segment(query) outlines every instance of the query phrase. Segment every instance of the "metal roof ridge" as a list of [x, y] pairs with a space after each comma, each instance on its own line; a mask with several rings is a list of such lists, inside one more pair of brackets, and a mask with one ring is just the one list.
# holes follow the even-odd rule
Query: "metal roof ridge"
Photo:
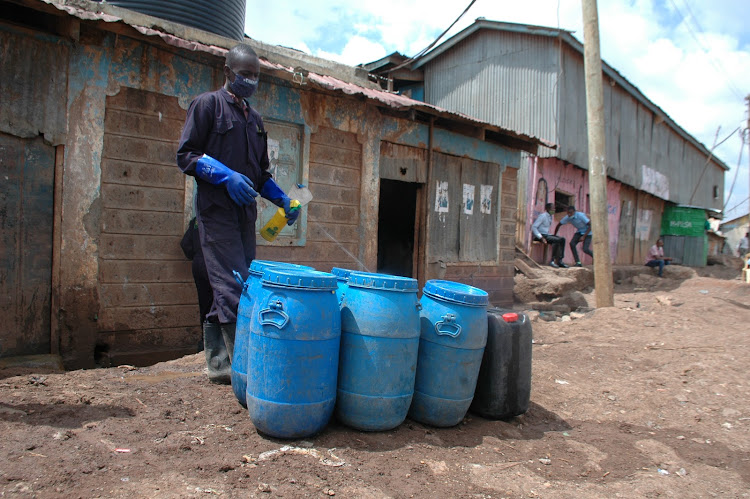
[[[481, 29], [490, 29], [498, 31], [509, 31], [561, 39], [581, 54], [584, 52], [584, 44], [573, 36], [574, 31], [542, 26], [488, 20], [483, 18], [478, 18], [474, 23], [436, 47], [412, 63], [411, 68], [417, 69]], [[731, 170], [722, 160], [718, 158], [701, 142], [680, 126], [663, 109], [648, 98], [641, 90], [607, 62], [602, 59], [602, 71], [613, 79], [634, 98], [655, 114], [662, 116], [666, 124], [707, 156], [711, 155], [711, 160], [726, 171]]]

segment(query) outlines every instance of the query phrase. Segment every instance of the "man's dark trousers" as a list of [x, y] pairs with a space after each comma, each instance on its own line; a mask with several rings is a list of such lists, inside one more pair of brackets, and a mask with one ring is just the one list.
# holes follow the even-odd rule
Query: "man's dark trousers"
[[[552, 248], [552, 261], [559, 263], [563, 261], [564, 255], [564, 251], [565, 239], [562, 237], [548, 234], [542, 235], [542, 236]], [[541, 241], [541, 238], [536, 240]]]
[[[577, 250], [577, 245], [580, 241], [584, 234], [577, 231], [571, 240], [570, 245], [573, 255], [575, 262], [578, 263], [580, 262], [579, 256]], [[589, 233], [585, 238], [583, 242], [583, 252], [593, 258], [593, 253], [590, 248], [592, 239], [592, 237]]]

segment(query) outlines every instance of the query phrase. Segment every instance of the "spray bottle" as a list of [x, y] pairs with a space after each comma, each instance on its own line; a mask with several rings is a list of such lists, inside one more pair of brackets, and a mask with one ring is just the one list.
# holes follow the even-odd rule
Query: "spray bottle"
[[[267, 223], [263, 227], [260, 231], [260, 235], [266, 240], [270, 242], [274, 241], [283, 228], [287, 223], [287, 218], [283, 208], [279, 208]], [[296, 211], [301, 209], [305, 205], [311, 201], [313, 197], [308, 188], [300, 184], [297, 185], [286, 194], [291, 198], [290, 207], [290, 211]]]

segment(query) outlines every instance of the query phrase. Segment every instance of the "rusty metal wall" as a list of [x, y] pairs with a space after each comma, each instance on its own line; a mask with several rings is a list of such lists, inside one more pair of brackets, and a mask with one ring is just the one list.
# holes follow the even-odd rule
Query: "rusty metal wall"
[[50, 315], [54, 172], [55, 164], [55, 148], [43, 142], [42, 138], [24, 139], [0, 133], [0, 240], [0, 308], [4, 317], [0, 329], [0, 356], [39, 354], [50, 353]]
[[406, 182], [425, 183], [427, 178], [428, 153], [426, 149], [406, 146], [383, 141], [381, 142], [380, 163], [380, 178]]
[[[480, 36], [468, 37], [425, 66], [425, 101], [447, 109], [457, 111], [493, 124], [532, 135], [556, 143], [558, 138], [557, 122], [558, 68], [559, 49], [547, 39], [526, 34], [484, 30]], [[546, 148], [540, 148], [540, 155], [549, 155], [554, 153]]]
[[664, 252], [665, 256], [672, 257], [674, 263], [687, 266], [696, 267], [701, 267], [706, 266], [708, 243], [706, 235], [700, 236], [683, 236], [663, 235], [664, 245]]
[[2, 27], [0, 31], [0, 66], [3, 74], [0, 78], [0, 131], [19, 137], [30, 138], [42, 134], [47, 141], [53, 145], [64, 143], [67, 127], [66, 118], [67, 80], [69, 57], [69, 44], [52, 35], [38, 34], [34, 36], [14, 31], [10, 28]]

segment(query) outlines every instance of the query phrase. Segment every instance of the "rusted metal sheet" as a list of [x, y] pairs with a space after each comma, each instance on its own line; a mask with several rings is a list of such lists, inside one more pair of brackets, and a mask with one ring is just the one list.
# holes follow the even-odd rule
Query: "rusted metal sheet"
[[428, 209], [432, 211], [428, 231], [428, 263], [443, 262], [483, 262], [498, 261], [498, 214], [502, 200], [499, 191], [500, 168], [494, 164], [480, 162], [465, 158], [459, 158], [434, 152], [434, 164], [428, 191]]
[[69, 44], [51, 35], [30, 36], [19, 32], [0, 30], [0, 65], [3, 69], [3, 75], [0, 79], [0, 131], [20, 137], [29, 138], [41, 135], [50, 143], [54, 145], [62, 144], [65, 140], [67, 126], [66, 121], [67, 81], [69, 57]]
[[3, 312], [3, 322], [0, 328], [0, 356], [23, 355], [50, 353], [50, 315], [53, 205], [53, 190], [55, 159], [55, 148], [44, 143], [41, 138], [26, 139], [0, 134], [0, 178], [4, 179], [0, 185], [0, 308]]
[[464, 262], [479, 262], [498, 261], [499, 206], [497, 202], [500, 187], [500, 169], [498, 165], [463, 158], [461, 168], [461, 177], [462, 199], [459, 226], [459, 259]]
[[706, 266], [708, 243], [706, 236], [683, 236], [663, 235], [664, 245], [664, 255], [674, 258], [674, 263], [694, 267], [701, 267]]
[[425, 183], [427, 178], [427, 159], [428, 153], [426, 149], [412, 147], [383, 141], [380, 148], [380, 178], [408, 182]]

